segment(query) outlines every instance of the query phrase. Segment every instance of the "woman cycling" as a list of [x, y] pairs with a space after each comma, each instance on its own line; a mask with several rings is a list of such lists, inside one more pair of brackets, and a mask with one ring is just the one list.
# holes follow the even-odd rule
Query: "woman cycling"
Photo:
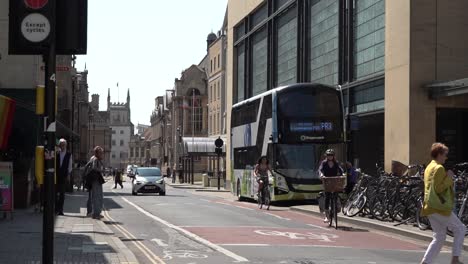
[[[319, 168], [319, 172], [320, 178], [327, 177], [334, 177], [343, 175], [343, 169], [340, 167], [338, 162], [335, 157], [335, 152], [333, 149], [328, 149], [325, 153], [326, 155], [326, 159], [322, 161]], [[329, 222], [328, 216], [329, 212], [329, 207], [332, 196], [332, 193], [326, 192], [325, 193], [325, 215], [324, 222], [327, 223]]]
[[265, 185], [268, 186], [268, 172], [271, 171], [268, 158], [265, 156], [261, 156], [258, 160], [256, 165], [254, 169], [254, 175], [256, 178], [258, 185], [258, 193], [259, 195], [261, 191]]

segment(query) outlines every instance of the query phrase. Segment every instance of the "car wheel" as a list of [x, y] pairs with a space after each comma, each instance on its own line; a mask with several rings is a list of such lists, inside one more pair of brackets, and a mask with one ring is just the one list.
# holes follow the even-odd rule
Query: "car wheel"
[[137, 192], [133, 191], [132, 190], [132, 195], [136, 196], [137, 194]]
[[160, 197], [161, 196], [165, 196], [166, 194], [165, 190], [164, 192], [159, 192]]

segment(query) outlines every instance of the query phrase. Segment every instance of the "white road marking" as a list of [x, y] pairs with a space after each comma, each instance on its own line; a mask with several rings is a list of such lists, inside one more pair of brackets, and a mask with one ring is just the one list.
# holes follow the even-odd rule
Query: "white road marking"
[[200, 199], [201, 201], [210, 202], [212, 201], [205, 199]]
[[312, 224], [307, 224], [308, 226], [324, 230], [328, 230], [327, 231], [330, 229], [324, 227]]
[[222, 247], [212, 243], [209, 241], [197, 235], [192, 233], [189, 231], [172, 224], [150, 213], [139, 206], [130, 201], [124, 197], [120, 197], [127, 203], [132, 206], [145, 215], [153, 219], [170, 228], [178, 231], [184, 234], [190, 238], [203, 244], [208, 247], [236, 260], [238, 262], [248, 262], [247, 259], [232, 252]]
[[270, 246], [272, 245], [266, 244], [221, 244], [219, 245], [226, 246], [260, 246], [265, 247]]
[[254, 211], [254, 209], [246, 207], [239, 206], [230, 204], [228, 203], [221, 202], [217, 202], [215, 203], [231, 206], [236, 207], [242, 209], [253, 211]]
[[[123, 227], [119, 225], [113, 225], [113, 227], [120, 231], [124, 237], [128, 239], [133, 240], [132, 242], [147, 258], [151, 263], [156, 264], [164, 264], [166, 263], [162, 260], [150, 250], [142, 243], [140, 241], [136, 241], [136, 237], [134, 236], [128, 231]], [[110, 215], [107, 210], [104, 210], [103, 213], [105, 217], [106, 218], [113, 222], [115, 222], [115, 221]]]
[[155, 242], [158, 246], [165, 247], [169, 246], [167, 245], [169, 244], [164, 243], [164, 241], [160, 239], [155, 238], [151, 240], [151, 241]]
[[280, 219], [288, 221], [291, 220], [289, 218], [285, 218], [271, 213], [264, 213], [266, 214], [277, 218]]

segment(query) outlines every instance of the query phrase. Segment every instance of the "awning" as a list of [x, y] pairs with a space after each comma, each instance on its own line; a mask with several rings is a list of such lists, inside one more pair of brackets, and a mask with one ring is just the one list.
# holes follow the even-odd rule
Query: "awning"
[[[215, 150], [216, 146], [215, 145], [215, 140], [218, 138], [200, 137], [194, 137], [196, 138], [188, 137], [184, 137], [182, 140], [182, 155], [186, 156], [188, 155], [201, 156], [205, 156], [216, 155]], [[226, 151], [226, 139], [222, 137], [224, 144], [222, 148], [222, 152], [225, 153]]]
[[452, 96], [460, 95], [464, 94], [468, 94], [468, 77], [463, 79], [454, 80], [450, 81], [438, 82], [431, 83], [425, 87], [429, 89], [429, 94], [431, 98], [436, 98]]
[[76, 133], [64, 124], [62, 123], [58, 120], [56, 120], [57, 129], [56, 133], [56, 137], [62, 137], [67, 138], [76, 142], [76, 141], [80, 139], [80, 135]]

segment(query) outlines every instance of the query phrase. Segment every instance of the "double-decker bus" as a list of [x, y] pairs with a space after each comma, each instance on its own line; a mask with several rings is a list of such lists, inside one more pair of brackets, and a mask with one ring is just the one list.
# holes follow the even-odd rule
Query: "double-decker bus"
[[302, 83], [276, 88], [233, 105], [231, 119], [231, 152], [233, 171], [233, 190], [240, 200], [246, 198], [257, 199], [257, 191], [258, 185], [255, 179], [253, 170], [259, 156], [268, 156], [273, 174], [270, 178], [271, 201], [315, 199], [322, 188], [318, 173], [318, 168], [326, 150], [330, 148], [335, 149], [336, 155], [340, 161], [345, 155], [345, 133], [342, 92], [335, 87], [319, 84]]

